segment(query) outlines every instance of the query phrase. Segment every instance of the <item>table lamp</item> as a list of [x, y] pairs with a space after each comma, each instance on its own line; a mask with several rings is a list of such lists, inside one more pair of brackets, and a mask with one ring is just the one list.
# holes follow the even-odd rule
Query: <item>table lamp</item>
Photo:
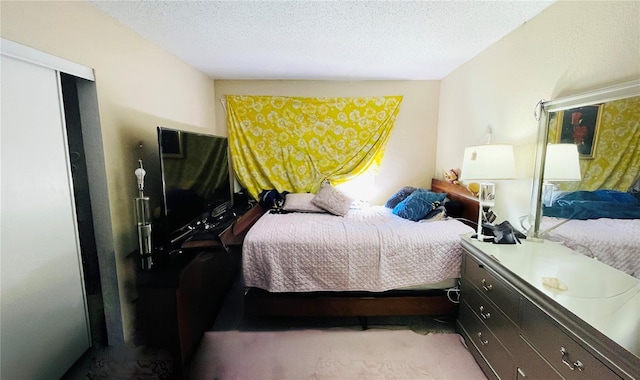
[[461, 180], [475, 180], [480, 181], [478, 194], [479, 200], [479, 211], [477, 229], [477, 240], [484, 241], [484, 237], [482, 233], [482, 224], [484, 220], [484, 207], [491, 208], [495, 206], [495, 184], [487, 181], [492, 180], [515, 179], [515, 163], [512, 145], [498, 144], [487, 144], [465, 148], [462, 167]]
[[552, 205], [554, 193], [557, 187], [557, 182], [576, 181], [581, 181], [581, 174], [579, 162], [579, 154], [576, 144], [548, 144], [544, 164], [543, 180], [544, 178], [542, 197], [544, 206], [549, 207]]

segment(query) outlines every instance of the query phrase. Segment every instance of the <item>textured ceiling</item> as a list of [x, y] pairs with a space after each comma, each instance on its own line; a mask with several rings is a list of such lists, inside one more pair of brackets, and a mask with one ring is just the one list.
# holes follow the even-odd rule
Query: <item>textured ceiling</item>
[[215, 79], [293, 79], [326, 80], [421, 80], [440, 79], [551, 5], [553, 0], [537, 1], [89, 1], [98, 9]]

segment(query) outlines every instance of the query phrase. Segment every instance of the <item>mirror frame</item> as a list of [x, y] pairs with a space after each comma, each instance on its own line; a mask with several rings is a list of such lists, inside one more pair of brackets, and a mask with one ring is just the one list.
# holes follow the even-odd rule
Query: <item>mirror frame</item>
[[602, 103], [631, 97], [640, 96], [640, 79], [631, 81], [571, 96], [563, 97], [549, 101], [541, 101], [538, 106], [539, 112], [537, 114], [539, 122], [539, 126], [536, 149], [536, 154], [533, 180], [530, 215], [534, 218], [533, 224], [528, 233], [528, 237], [534, 240], [543, 238], [540, 232], [540, 227], [542, 212], [542, 188], [544, 176], [544, 167], [549, 133], [548, 128], [549, 115], [554, 112], [589, 105], [596, 103]]

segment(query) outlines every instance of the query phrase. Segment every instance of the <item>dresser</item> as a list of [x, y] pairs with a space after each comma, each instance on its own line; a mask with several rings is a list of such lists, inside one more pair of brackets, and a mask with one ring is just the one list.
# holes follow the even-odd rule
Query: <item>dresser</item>
[[457, 326], [473, 356], [490, 379], [640, 379], [640, 280], [550, 241], [525, 241], [521, 244], [505, 245], [480, 242], [463, 235], [462, 244], [465, 250], [461, 279], [461, 296]]

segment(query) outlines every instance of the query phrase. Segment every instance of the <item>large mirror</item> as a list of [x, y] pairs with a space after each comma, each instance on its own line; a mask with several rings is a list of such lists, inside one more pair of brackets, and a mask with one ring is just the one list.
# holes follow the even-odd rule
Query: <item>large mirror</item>
[[[539, 142], [537, 152], [532, 203], [533, 226], [529, 232], [530, 238], [556, 241], [579, 253], [593, 258], [622, 271], [640, 280], [640, 81], [633, 81], [591, 92], [541, 103]], [[633, 352], [636, 356], [640, 356], [640, 352]]]
[[574, 250], [603, 262], [640, 279], [640, 80], [571, 97], [564, 98], [542, 103], [541, 114], [540, 140], [534, 187], [533, 214], [535, 218], [532, 236], [561, 242]]

